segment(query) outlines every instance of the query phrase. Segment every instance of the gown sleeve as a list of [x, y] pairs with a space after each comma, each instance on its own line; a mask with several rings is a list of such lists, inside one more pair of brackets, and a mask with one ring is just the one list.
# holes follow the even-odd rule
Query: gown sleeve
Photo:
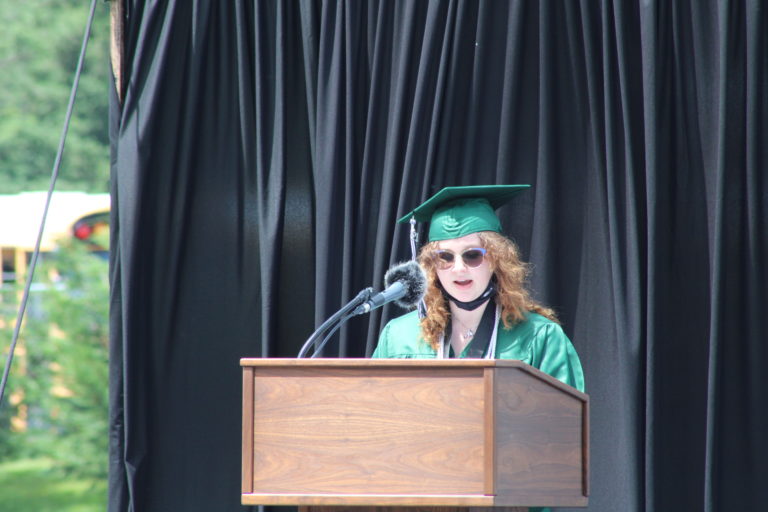
[[559, 325], [555, 323], [548, 323], [537, 329], [531, 348], [531, 365], [567, 384], [583, 392], [585, 388], [583, 370], [578, 356], [574, 347]]

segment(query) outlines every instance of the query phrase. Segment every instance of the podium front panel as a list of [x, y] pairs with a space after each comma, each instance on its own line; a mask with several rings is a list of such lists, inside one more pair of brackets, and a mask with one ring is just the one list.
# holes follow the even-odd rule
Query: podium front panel
[[430, 494], [475, 494], [483, 492], [484, 424], [484, 393], [482, 368], [446, 369], [438, 373], [398, 368], [333, 368], [320, 373], [307, 368], [257, 368], [254, 374], [253, 409], [253, 492], [268, 494], [296, 493], [297, 488], [308, 494], [358, 494], [362, 491], [369, 494], [419, 494], [429, 490]]

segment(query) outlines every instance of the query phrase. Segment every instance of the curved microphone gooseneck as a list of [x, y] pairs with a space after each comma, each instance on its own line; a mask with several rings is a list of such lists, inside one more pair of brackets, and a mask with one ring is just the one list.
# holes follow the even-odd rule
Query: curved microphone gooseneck
[[[332, 332], [335, 332], [339, 325], [349, 317], [348, 313], [367, 301], [373, 293], [373, 287], [368, 287], [362, 291], [342, 308], [328, 319], [319, 327], [318, 327], [302, 347], [297, 356], [297, 358], [305, 357], [310, 348], [328, 328], [341, 319]], [[327, 341], [323, 340], [322, 344], [315, 348], [314, 354], [317, 354], [320, 349]]]
[[[394, 302], [405, 309], [412, 309], [420, 302], [423, 297], [426, 287], [426, 276], [416, 261], [409, 261], [392, 266], [385, 274], [385, 280], [386, 289], [372, 296], [372, 288], [367, 288], [319, 327], [305, 343], [297, 357], [301, 358], [305, 356], [311, 346], [315, 345], [312, 357], [317, 357], [324, 346], [345, 322], [355, 316], [367, 313], [390, 302]], [[317, 341], [321, 335], [330, 328], [328, 332], [318, 345]]]

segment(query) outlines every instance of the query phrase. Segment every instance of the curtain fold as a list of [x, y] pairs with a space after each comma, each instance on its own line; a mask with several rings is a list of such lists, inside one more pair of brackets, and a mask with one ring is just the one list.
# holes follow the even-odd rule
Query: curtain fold
[[[530, 283], [536, 297], [556, 309], [583, 362], [591, 403], [591, 510], [759, 510], [768, 500], [762, 479], [768, 472], [768, 392], [760, 377], [767, 364], [768, 152], [768, 13], [759, 0], [687, 2], [610, 1], [551, 2], [444, 0], [159, 2], [127, 1], [124, 104], [111, 98], [112, 183], [110, 512], [240, 510], [240, 357], [294, 357], [313, 329], [366, 286], [381, 289], [387, 267], [410, 257], [408, 227], [395, 221], [445, 185], [530, 182], [534, 188], [499, 211], [504, 228], [534, 267]], [[402, 312], [388, 306], [348, 322], [322, 353], [328, 357], [363, 357], [371, 353], [384, 322]]]

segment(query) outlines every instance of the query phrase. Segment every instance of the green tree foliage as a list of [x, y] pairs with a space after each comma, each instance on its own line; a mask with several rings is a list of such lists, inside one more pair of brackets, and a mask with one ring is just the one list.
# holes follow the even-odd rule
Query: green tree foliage
[[[62, 129], [89, 11], [89, 2], [81, 0], [0, 0], [0, 125], [0, 193], [14, 193], [24, 190], [47, 190]], [[99, 1], [62, 161], [57, 190], [108, 191], [109, 161], [108, 120], [108, 88], [110, 83], [109, 52], [109, 4]]]
[[14, 362], [10, 391], [19, 401], [3, 405], [3, 409], [10, 407], [14, 414], [22, 414], [26, 420], [26, 430], [6, 436], [4, 441], [13, 443], [17, 455], [50, 457], [59, 468], [74, 476], [104, 480], [107, 472], [108, 401], [108, 276], [106, 260], [88, 251], [82, 242], [73, 239], [61, 244], [55, 253], [46, 254], [38, 269], [21, 338], [22, 352]]

